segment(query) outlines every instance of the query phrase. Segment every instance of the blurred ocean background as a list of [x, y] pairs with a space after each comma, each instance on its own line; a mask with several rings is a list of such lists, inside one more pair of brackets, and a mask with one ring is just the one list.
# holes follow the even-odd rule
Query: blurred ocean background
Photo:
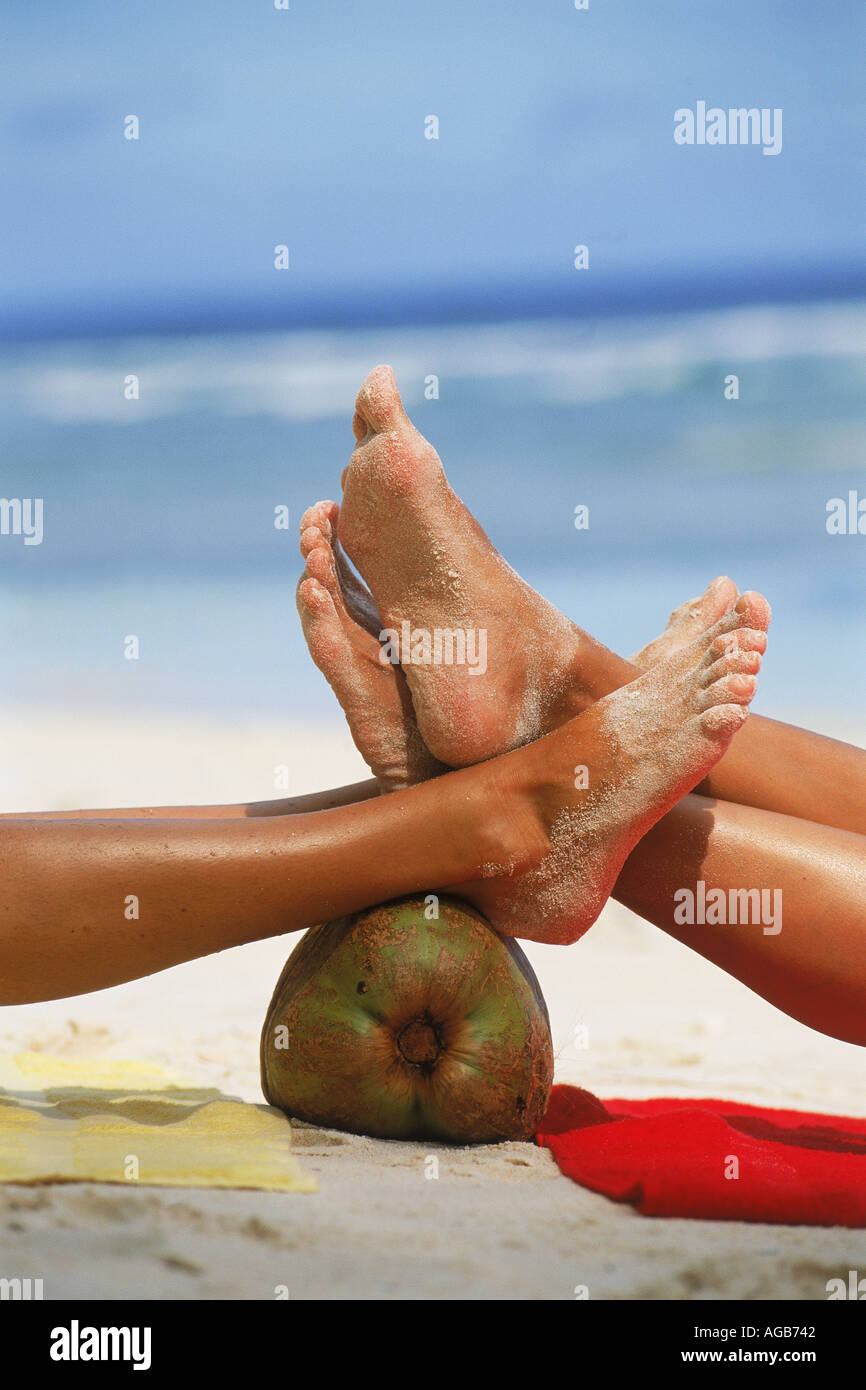
[[[217, 0], [131, 9], [101, 0], [45, 15], [15, 0], [5, 12], [7, 75], [0, 101], [4, 162], [2, 339], [0, 343], [0, 496], [44, 498], [44, 543], [0, 536], [1, 697], [6, 705], [84, 714], [160, 711], [234, 719], [330, 716], [336, 707], [303, 648], [294, 609], [297, 521], [310, 501], [338, 495], [356, 387], [373, 364], [392, 363], [415, 421], [439, 449], [453, 483], [507, 557], [531, 583], [605, 642], [628, 654], [660, 631], [670, 609], [722, 572], [769, 595], [776, 616], [757, 709], [859, 727], [866, 697], [864, 537], [827, 535], [826, 502], [866, 486], [866, 285], [863, 237], [863, 10], [847, 0], [831, 0], [819, 13], [737, 0], [714, 14], [681, 0], [662, 6], [492, 3], [407, 7], [404, 3], [243, 5]], [[674, 110], [698, 101], [784, 109], [783, 152], [768, 159], [756, 147], [681, 148], [672, 140]], [[572, 267], [575, 244], [589, 246], [589, 270]], [[285, 243], [292, 268], [274, 270], [274, 246]], [[122, 658], [127, 634], [139, 636], [140, 660]], [[277, 505], [289, 506], [290, 530], [273, 528]], [[139, 116], [140, 140], [123, 138], [128, 114]], [[574, 507], [589, 507], [589, 530], [574, 529]], [[423, 138], [428, 114], [438, 114], [440, 139]], [[727, 375], [739, 376], [739, 400], [725, 399]], [[140, 399], [124, 399], [124, 380], [136, 375]], [[424, 395], [429, 376], [439, 378], [439, 399]]]
[[[350, 411], [355, 390], [368, 367], [383, 359], [394, 364], [413, 418], [440, 450], [454, 485], [515, 567], [562, 609], [620, 652], [631, 652], [659, 630], [673, 604], [696, 593], [719, 571], [766, 592], [777, 609], [761, 707], [786, 711], [829, 702], [846, 714], [862, 710], [866, 696], [864, 535], [828, 535], [826, 502], [859, 484], [866, 498], [863, 343], [866, 338], [866, 303], [726, 310], [592, 322], [538, 321], [411, 329], [101, 340], [21, 346], [0, 356], [0, 409], [7, 438], [6, 494], [44, 497], [44, 542], [37, 547], [6, 536], [1, 551], [7, 605], [4, 690], [27, 704], [47, 698], [117, 707], [136, 705], [272, 714], [320, 710], [329, 693], [304, 652], [293, 605], [298, 519], [311, 500], [339, 495], [339, 474], [351, 451]], [[122, 661], [122, 638], [139, 635], [141, 660]], [[123, 380], [132, 371], [141, 379], [140, 399], [124, 399]], [[740, 377], [740, 400], [725, 399], [724, 380], [731, 371]], [[274, 508], [289, 506], [290, 531], [274, 529]], [[574, 508], [589, 507], [589, 529], [575, 530]], [[439, 377], [439, 400], [425, 399], [425, 380]]]

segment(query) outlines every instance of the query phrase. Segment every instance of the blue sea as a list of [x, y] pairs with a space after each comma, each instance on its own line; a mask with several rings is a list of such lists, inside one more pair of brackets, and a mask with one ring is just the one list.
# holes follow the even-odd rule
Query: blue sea
[[[866, 596], [866, 535], [829, 535], [827, 501], [866, 491], [866, 303], [849, 301], [607, 318], [426, 327], [50, 341], [0, 348], [1, 496], [44, 499], [44, 539], [31, 547], [16, 535], [0, 535], [2, 702], [78, 710], [177, 711], [246, 718], [332, 712], [332, 696], [305, 653], [294, 608], [298, 519], [310, 501], [339, 495], [339, 475], [352, 450], [351, 402], [365, 371], [382, 360], [394, 365], [409, 412], [443, 457], [451, 481], [508, 559], [535, 587], [606, 643], [627, 654], [658, 633], [671, 609], [721, 572], [765, 592], [774, 606], [774, 625], [757, 708], [796, 720], [820, 709], [857, 722], [866, 704], [863, 613]], [[289, 506], [291, 530], [274, 529], [274, 508]], [[139, 660], [124, 659], [124, 638], [139, 637]], [[575, 529], [575, 507], [589, 508], [589, 528]], [[138, 377], [139, 399], [125, 399], [125, 381]], [[738, 377], [739, 399], [726, 399], [725, 380]]]

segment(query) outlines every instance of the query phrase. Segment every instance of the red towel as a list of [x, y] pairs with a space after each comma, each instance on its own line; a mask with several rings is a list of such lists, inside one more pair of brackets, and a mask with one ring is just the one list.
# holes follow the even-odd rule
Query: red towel
[[777, 1110], [715, 1099], [600, 1100], [579, 1088], [558, 1084], [553, 1089], [537, 1141], [550, 1148], [562, 1172], [591, 1190], [634, 1205], [643, 1215], [829, 1226], [866, 1227], [866, 1119]]

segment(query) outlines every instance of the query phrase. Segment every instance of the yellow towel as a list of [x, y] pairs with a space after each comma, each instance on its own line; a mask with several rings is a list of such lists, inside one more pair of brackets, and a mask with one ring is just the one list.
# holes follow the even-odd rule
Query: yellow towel
[[88, 1061], [30, 1053], [0, 1058], [0, 1182], [27, 1184], [88, 1181], [178, 1187], [227, 1188], [315, 1192], [316, 1179], [304, 1173], [291, 1151], [291, 1129], [285, 1116], [274, 1107], [244, 1103], [217, 1090], [198, 1088], [170, 1070], [131, 1061]]

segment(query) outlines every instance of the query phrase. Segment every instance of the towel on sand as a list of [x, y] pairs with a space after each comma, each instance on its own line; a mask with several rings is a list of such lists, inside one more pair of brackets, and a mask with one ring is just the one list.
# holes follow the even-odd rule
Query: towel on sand
[[713, 1099], [600, 1100], [577, 1087], [555, 1085], [537, 1140], [550, 1148], [562, 1172], [587, 1188], [635, 1206], [643, 1215], [827, 1226], [866, 1227], [866, 1119], [772, 1109]]
[[0, 1058], [0, 1182], [28, 1184], [87, 1181], [176, 1187], [243, 1188], [277, 1191], [316, 1191], [316, 1179], [305, 1174], [291, 1152], [291, 1129], [285, 1116], [272, 1106], [248, 1104], [215, 1090], [198, 1088], [171, 1071], [137, 1062], [87, 1061], [31, 1054]]

